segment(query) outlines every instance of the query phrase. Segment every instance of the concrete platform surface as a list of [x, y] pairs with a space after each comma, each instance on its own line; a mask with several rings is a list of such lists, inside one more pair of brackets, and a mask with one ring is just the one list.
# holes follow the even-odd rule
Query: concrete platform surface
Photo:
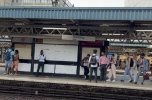
[[94, 86], [108, 87], [119, 88], [137, 89], [142, 90], [152, 90], [152, 82], [150, 81], [145, 82], [145, 84], [143, 85], [139, 85], [141, 84], [136, 85], [132, 83], [132, 84], [127, 82], [123, 83], [121, 83], [118, 79], [116, 83], [108, 82], [102, 82], [94, 83], [94, 80], [92, 80], [91, 84], [89, 81], [85, 80], [84, 80], [81, 78], [71, 78], [59, 77], [61, 78], [57, 77], [35, 77], [32, 75], [26, 75], [10, 76], [0, 75], [0, 79], [3, 80], [9, 80], [24, 81], [37, 82], [52, 83], [67, 84], [81, 85]]

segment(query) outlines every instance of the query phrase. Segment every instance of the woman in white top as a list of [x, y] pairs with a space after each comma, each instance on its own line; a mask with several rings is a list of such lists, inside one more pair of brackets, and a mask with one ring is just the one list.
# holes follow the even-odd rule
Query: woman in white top
[[110, 62], [111, 63], [111, 67], [109, 71], [109, 79], [106, 81], [111, 81], [112, 75], [113, 77], [113, 81], [111, 82], [116, 82], [116, 65], [115, 67], [116, 61], [114, 55], [115, 54], [112, 54], [112, 58]]
[[136, 81], [137, 73], [137, 55], [135, 54], [134, 53], [133, 58], [134, 64], [132, 68], [131, 66], [131, 72], [130, 70], [131, 74], [132, 75], [134, 76], [134, 83]]

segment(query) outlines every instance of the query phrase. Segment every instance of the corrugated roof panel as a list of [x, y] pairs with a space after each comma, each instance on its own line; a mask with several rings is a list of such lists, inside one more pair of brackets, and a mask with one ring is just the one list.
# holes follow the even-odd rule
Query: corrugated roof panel
[[108, 7], [102, 8], [104, 7], [90, 8], [84, 8], [74, 7], [70, 8], [56, 7], [58, 8], [52, 7], [14, 7], [12, 6], [8, 7], [4, 6], [6, 7], [0, 7], [0, 18], [35, 18], [52, 19], [70, 19], [87, 20], [152, 20], [152, 7], [147, 7], [149, 8], [144, 7], [138, 8], [140, 7], [133, 8], [135, 7], [128, 8], [122, 7], [124, 8], [118, 7], [114, 8], [112, 7], [106, 8]]

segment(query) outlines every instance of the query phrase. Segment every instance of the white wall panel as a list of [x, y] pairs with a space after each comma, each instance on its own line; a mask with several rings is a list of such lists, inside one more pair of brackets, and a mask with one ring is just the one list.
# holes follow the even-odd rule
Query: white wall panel
[[18, 50], [19, 52], [19, 59], [31, 59], [31, 45], [27, 44], [15, 44], [15, 50]]
[[93, 55], [91, 54], [93, 54], [93, 50], [97, 49], [95, 50], [97, 50], [97, 54], [100, 58], [100, 48], [87, 47], [82, 47], [82, 59], [87, 56], [87, 54]]
[[31, 63], [19, 63], [18, 70], [18, 71], [31, 72]]
[[36, 44], [35, 47], [35, 60], [38, 59], [40, 52], [40, 50], [44, 50], [44, 54], [46, 55], [46, 60], [50, 60], [61, 61], [72, 61], [76, 62], [77, 60], [78, 46], [66, 45], [54, 45], [40, 44]]
[[55, 73], [60, 74], [75, 74], [76, 76], [76, 72], [77, 66], [73, 66], [63, 65], [56, 65], [56, 68]]
[[[44, 67], [44, 73], [54, 73], [54, 65], [49, 64], [45, 64]], [[34, 72], [38, 72], [37, 71], [38, 64], [34, 64]], [[41, 74], [42, 70], [41, 67], [39, 71]]]

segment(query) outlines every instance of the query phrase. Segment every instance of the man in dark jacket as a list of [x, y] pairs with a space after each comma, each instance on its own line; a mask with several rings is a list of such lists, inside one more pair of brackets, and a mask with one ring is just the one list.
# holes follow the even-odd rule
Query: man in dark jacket
[[87, 56], [88, 57], [84, 57], [83, 62], [84, 71], [84, 75], [85, 79], [88, 79], [89, 78], [88, 74], [89, 72], [88, 63], [90, 55], [89, 53]]

